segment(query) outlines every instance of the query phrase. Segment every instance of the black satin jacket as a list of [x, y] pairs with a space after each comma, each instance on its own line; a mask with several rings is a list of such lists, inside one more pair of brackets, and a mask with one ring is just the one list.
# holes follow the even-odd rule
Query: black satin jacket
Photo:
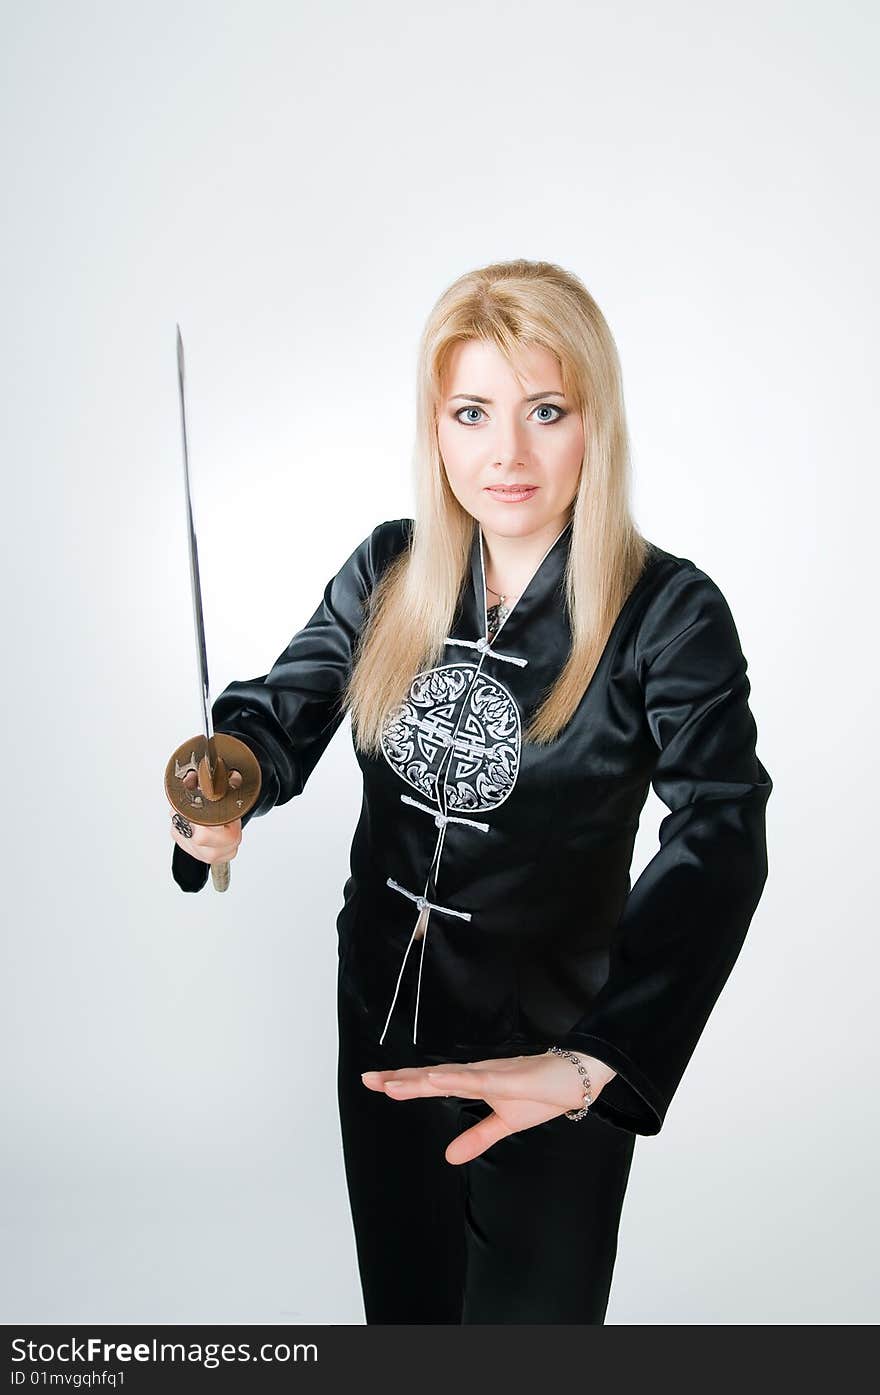
[[[356, 755], [363, 772], [363, 799], [338, 921], [340, 990], [351, 994], [369, 1034], [392, 1046], [404, 1034], [425, 1050], [459, 1061], [528, 1052], [554, 1043], [594, 1055], [618, 1072], [591, 1106], [602, 1118], [637, 1133], [655, 1135], [743, 942], [767, 877], [765, 808], [773, 783], [757, 756], [747, 666], [729, 607], [717, 584], [691, 561], [650, 545], [649, 563], [621, 610], [592, 681], [569, 724], [549, 747], [522, 741], [523, 730], [565, 662], [571, 641], [563, 585], [571, 522], [558, 535], [491, 642], [487, 637], [483, 535], [475, 523], [470, 564], [440, 666], [416, 674], [404, 703], [386, 720], [380, 757]], [[321, 604], [264, 677], [231, 683], [212, 704], [215, 729], [236, 735], [254, 749], [262, 769], [262, 793], [242, 824], [297, 796], [343, 718], [338, 704], [371, 590], [387, 565], [411, 541], [412, 519], [379, 523], [327, 584]], [[659, 850], [631, 888], [630, 865], [640, 813], [651, 785], [670, 811], [661, 822]], [[198, 891], [208, 880], [208, 867], [174, 845], [172, 873], [183, 890]]]

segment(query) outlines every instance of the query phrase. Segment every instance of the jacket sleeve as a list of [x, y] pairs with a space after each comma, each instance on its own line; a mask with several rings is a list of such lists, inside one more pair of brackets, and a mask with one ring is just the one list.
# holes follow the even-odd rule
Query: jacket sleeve
[[[215, 731], [235, 735], [251, 748], [259, 761], [262, 779], [259, 799], [242, 818], [242, 826], [302, 792], [310, 774], [345, 716], [340, 700], [351, 671], [356, 646], [366, 621], [369, 599], [382, 568], [408, 540], [407, 519], [381, 523], [363, 540], [326, 585], [322, 600], [304, 627], [296, 633], [265, 676], [230, 683], [211, 705]], [[172, 852], [172, 876], [183, 891], [199, 891], [208, 881], [210, 867], [175, 843]]]
[[756, 725], [748, 704], [750, 686], [735, 624], [723, 594], [708, 576], [688, 562], [663, 587], [643, 619], [636, 644], [636, 660], [643, 687], [646, 719], [658, 751], [651, 786], [670, 811], [660, 823], [659, 849], [631, 889], [615, 933], [607, 981], [581, 1020], [557, 1044], [598, 1057], [617, 1072], [592, 1104], [597, 1115], [638, 1134], [657, 1134], [685, 1069], [740, 950], [768, 875], [765, 812], [773, 781], [756, 755]]

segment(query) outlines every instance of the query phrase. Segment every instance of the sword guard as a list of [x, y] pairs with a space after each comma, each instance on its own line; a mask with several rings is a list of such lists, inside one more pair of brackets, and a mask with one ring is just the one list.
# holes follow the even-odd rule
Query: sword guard
[[215, 732], [211, 742], [201, 733], [178, 747], [167, 763], [165, 774], [165, 793], [171, 805], [193, 823], [209, 826], [231, 823], [248, 812], [256, 802], [261, 788], [261, 768], [255, 754], [242, 740], [222, 732]]

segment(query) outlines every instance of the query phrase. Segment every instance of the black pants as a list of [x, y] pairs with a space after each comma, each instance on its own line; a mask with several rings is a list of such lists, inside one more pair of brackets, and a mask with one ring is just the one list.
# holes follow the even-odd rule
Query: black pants
[[347, 993], [339, 992], [338, 1095], [344, 1158], [367, 1324], [604, 1323], [617, 1247], [618, 1228], [636, 1136], [590, 1114], [577, 1122], [559, 1117], [500, 1140], [473, 1160], [454, 1166], [443, 1155], [450, 1141], [491, 1110], [486, 1102], [432, 1097], [394, 1100], [363, 1085], [361, 1071], [438, 1064], [443, 1057], [427, 1054], [399, 1037], [382, 1045], [366, 1036]]

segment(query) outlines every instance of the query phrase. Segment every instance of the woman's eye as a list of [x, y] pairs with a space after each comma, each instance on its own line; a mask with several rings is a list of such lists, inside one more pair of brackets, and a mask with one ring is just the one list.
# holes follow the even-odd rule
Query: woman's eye
[[[568, 412], [554, 404], [543, 403], [534, 408], [535, 412], [550, 411], [558, 414], [554, 417], [548, 417], [538, 418], [543, 422], [549, 424], [562, 419]], [[462, 420], [462, 412], [482, 413], [482, 409], [475, 406], [469, 406], [458, 410], [455, 414], [455, 419], [466, 425], [478, 423], [473, 420]]]

